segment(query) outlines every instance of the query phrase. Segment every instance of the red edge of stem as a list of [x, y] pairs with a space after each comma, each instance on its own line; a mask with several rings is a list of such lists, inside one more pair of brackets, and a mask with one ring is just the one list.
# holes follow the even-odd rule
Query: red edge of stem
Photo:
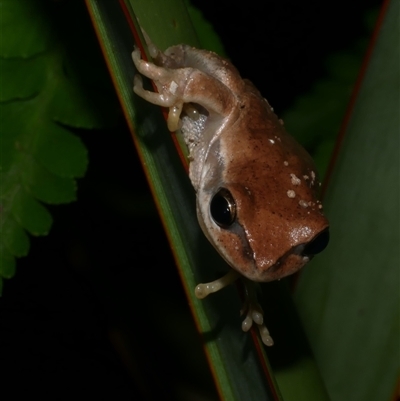
[[391, 400], [392, 401], [400, 401], [400, 375], [397, 379]]
[[271, 376], [269, 368], [266, 363], [264, 355], [264, 351], [262, 347], [265, 346], [260, 343], [260, 339], [257, 332], [256, 328], [253, 326], [250, 331], [252, 338], [257, 354], [259, 358], [260, 365], [268, 383], [274, 401], [278, 401], [282, 400], [276, 390], [276, 385]]

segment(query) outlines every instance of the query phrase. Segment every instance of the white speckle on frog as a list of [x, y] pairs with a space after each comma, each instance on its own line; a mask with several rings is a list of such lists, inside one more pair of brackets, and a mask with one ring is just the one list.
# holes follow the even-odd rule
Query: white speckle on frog
[[295, 191], [291, 190], [288, 190], [287, 192], [287, 196], [290, 198], [295, 198], [296, 194]]
[[281, 119], [279, 119], [279, 123], [282, 125], [284, 125], [284, 121]]
[[304, 208], [306, 208], [310, 205], [309, 204], [308, 202], [304, 200], [300, 200], [299, 203], [300, 206]]
[[273, 144], [276, 142], [272, 139], [269, 139], [269, 141], [272, 145]]
[[284, 166], [288, 166], [290, 164], [286, 161], [283, 162]]
[[245, 189], [250, 196], [251, 194], [251, 190], [247, 187], [245, 187]]
[[175, 94], [178, 87], [178, 85], [175, 81], [171, 81], [169, 88], [169, 92], [173, 94]]
[[309, 178], [309, 176], [307, 175], [303, 175], [304, 180], [308, 180]]
[[290, 174], [291, 179], [291, 183], [294, 185], [299, 185], [301, 184], [301, 180], [294, 174]]

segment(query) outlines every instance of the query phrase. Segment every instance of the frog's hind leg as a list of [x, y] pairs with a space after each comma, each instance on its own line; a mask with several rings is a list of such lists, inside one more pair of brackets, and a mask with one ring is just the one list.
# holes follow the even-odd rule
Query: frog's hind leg
[[178, 86], [173, 79], [173, 73], [167, 69], [148, 62], [141, 59], [140, 49], [136, 48], [132, 53], [132, 59], [139, 73], [140, 73], [148, 78], [153, 80], [157, 87], [159, 93], [151, 92], [144, 89], [142, 79], [140, 75], [135, 75], [134, 80], [134, 85], [133, 89], [135, 93], [151, 103], [165, 107], [171, 107], [178, 103], [177, 99], [176, 92]]
[[144, 99], [149, 102], [156, 105], [164, 107], [172, 107], [173, 102], [170, 96], [160, 93], [148, 91], [143, 88], [143, 81], [141, 75], [135, 75], [134, 80], [134, 84], [133, 89], [136, 94]]
[[150, 92], [144, 89], [140, 78], [135, 77], [134, 85], [133, 89], [135, 93], [151, 103], [161, 106], [170, 108], [168, 123], [168, 127], [172, 132], [179, 128], [179, 118], [184, 103], [195, 103], [200, 105], [210, 113], [213, 113], [219, 116], [225, 116], [229, 115], [231, 111], [235, 109], [236, 98], [229, 89], [224, 84], [214, 77], [204, 73], [200, 70], [191, 67], [171, 68], [159, 66], [141, 59], [141, 54], [139, 49], [136, 48], [132, 53], [132, 59], [139, 73], [154, 81], [159, 93]]
[[158, 105], [164, 107], [168, 107], [169, 111], [167, 123], [169, 131], [174, 132], [180, 128], [180, 117], [184, 103], [182, 101], [178, 101], [175, 97], [165, 93], [160, 93], [148, 91], [143, 88], [143, 84], [142, 77], [137, 74], [134, 78], [134, 84], [133, 89], [136, 94], [152, 104]]
[[168, 74], [168, 70], [162, 67], [156, 65], [152, 63], [146, 61], [141, 58], [141, 52], [136, 46], [132, 54], [132, 59], [138, 71], [142, 74], [151, 79], [155, 81], [163, 80], [167, 80], [171, 74]]

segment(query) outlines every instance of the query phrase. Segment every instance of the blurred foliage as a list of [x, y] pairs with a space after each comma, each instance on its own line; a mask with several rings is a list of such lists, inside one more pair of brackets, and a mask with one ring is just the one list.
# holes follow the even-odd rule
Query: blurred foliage
[[327, 249], [302, 272], [295, 293], [295, 301], [323, 377], [333, 401], [349, 400], [358, 401], [399, 399], [394, 393], [398, 385], [400, 355], [399, 342], [399, 269], [400, 263], [399, 246], [399, 203], [400, 199], [399, 136], [400, 85], [399, 72], [399, 1], [387, 1], [383, 6], [368, 58], [351, 105], [351, 109], [340, 137], [340, 151], [335, 153], [336, 157], [334, 168], [331, 172], [325, 197], [324, 210], [330, 221], [330, 243]]
[[[73, 37], [68, 37], [56, 28], [57, 22], [67, 28], [62, 9], [47, 2], [26, 0], [18, 1], [2, 0], [0, 18], [1, 39], [0, 48], [0, 64], [2, 81], [0, 110], [1, 120], [0, 198], [1, 204], [0, 237], [0, 295], [2, 278], [11, 278], [15, 272], [15, 257], [27, 256], [29, 248], [29, 238], [24, 230], [35, 236], [45, 235], [49, 232], [52, 222], [51, 216], [41, 202], [56, 204], [70, 202], [76, 198], [76, 185], [75, 178], [83, 176], [87, 165], [87, 154], [81, 140], [70, 132], [67, 128], [101, 128], [115, 122], [116, 108], [112, 106], [109, 88], [102, 84], [102, 91], [97, 91], [96, 83], [105, 77], [103, 68], [99, 73], [85, 72], [79, 63], [78, 52], [71, 52]], [[87, 42], [83, 41], [80, 50], [88, 57], [97, 53], [83, 48]]]

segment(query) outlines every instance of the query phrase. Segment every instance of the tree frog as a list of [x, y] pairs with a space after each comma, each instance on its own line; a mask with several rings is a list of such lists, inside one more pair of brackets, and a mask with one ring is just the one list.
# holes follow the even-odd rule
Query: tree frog
[[[279, 279], [296, 272], [327, 246], [329, 238], [328, 223], [317, 195], [320, 186], [311, 157], [285, 130], [282, 122], [274, 113], [272, 108], [250, 81], [242, 79], [235, 67], [227, 60], [210, 51], [196, 49], [187, 45], [172, 46], [163, 53], [147, 40], [152, 62], [144, 61], [137, 47], [132, 54], [133, 61], [139, 73], [153, 80], [159, 93], [144, 90], [140, 74], [134, 77], [134, 92], [153, 104], [169, 108], [167, 124], [170, 131], [181, 130], [189, 152], [189, 176], [197, 196], [197, 214], [199, 223], [205, 235], [233, 270], [221, 279], [211, 283], [197, 285], [195, 290], [197, 297], [202, 298], [229, 284], [239, 276], [255, 282], [266, 282]], [[253, 290], [248, 289], [248, 298], [245, 304], [248, 313], [241, 327], [247, 332], [254, 320], [260, 330], [262, 341], [271, 346], [273, 342], [263, 322], [263, 311], [256, 301]]]

